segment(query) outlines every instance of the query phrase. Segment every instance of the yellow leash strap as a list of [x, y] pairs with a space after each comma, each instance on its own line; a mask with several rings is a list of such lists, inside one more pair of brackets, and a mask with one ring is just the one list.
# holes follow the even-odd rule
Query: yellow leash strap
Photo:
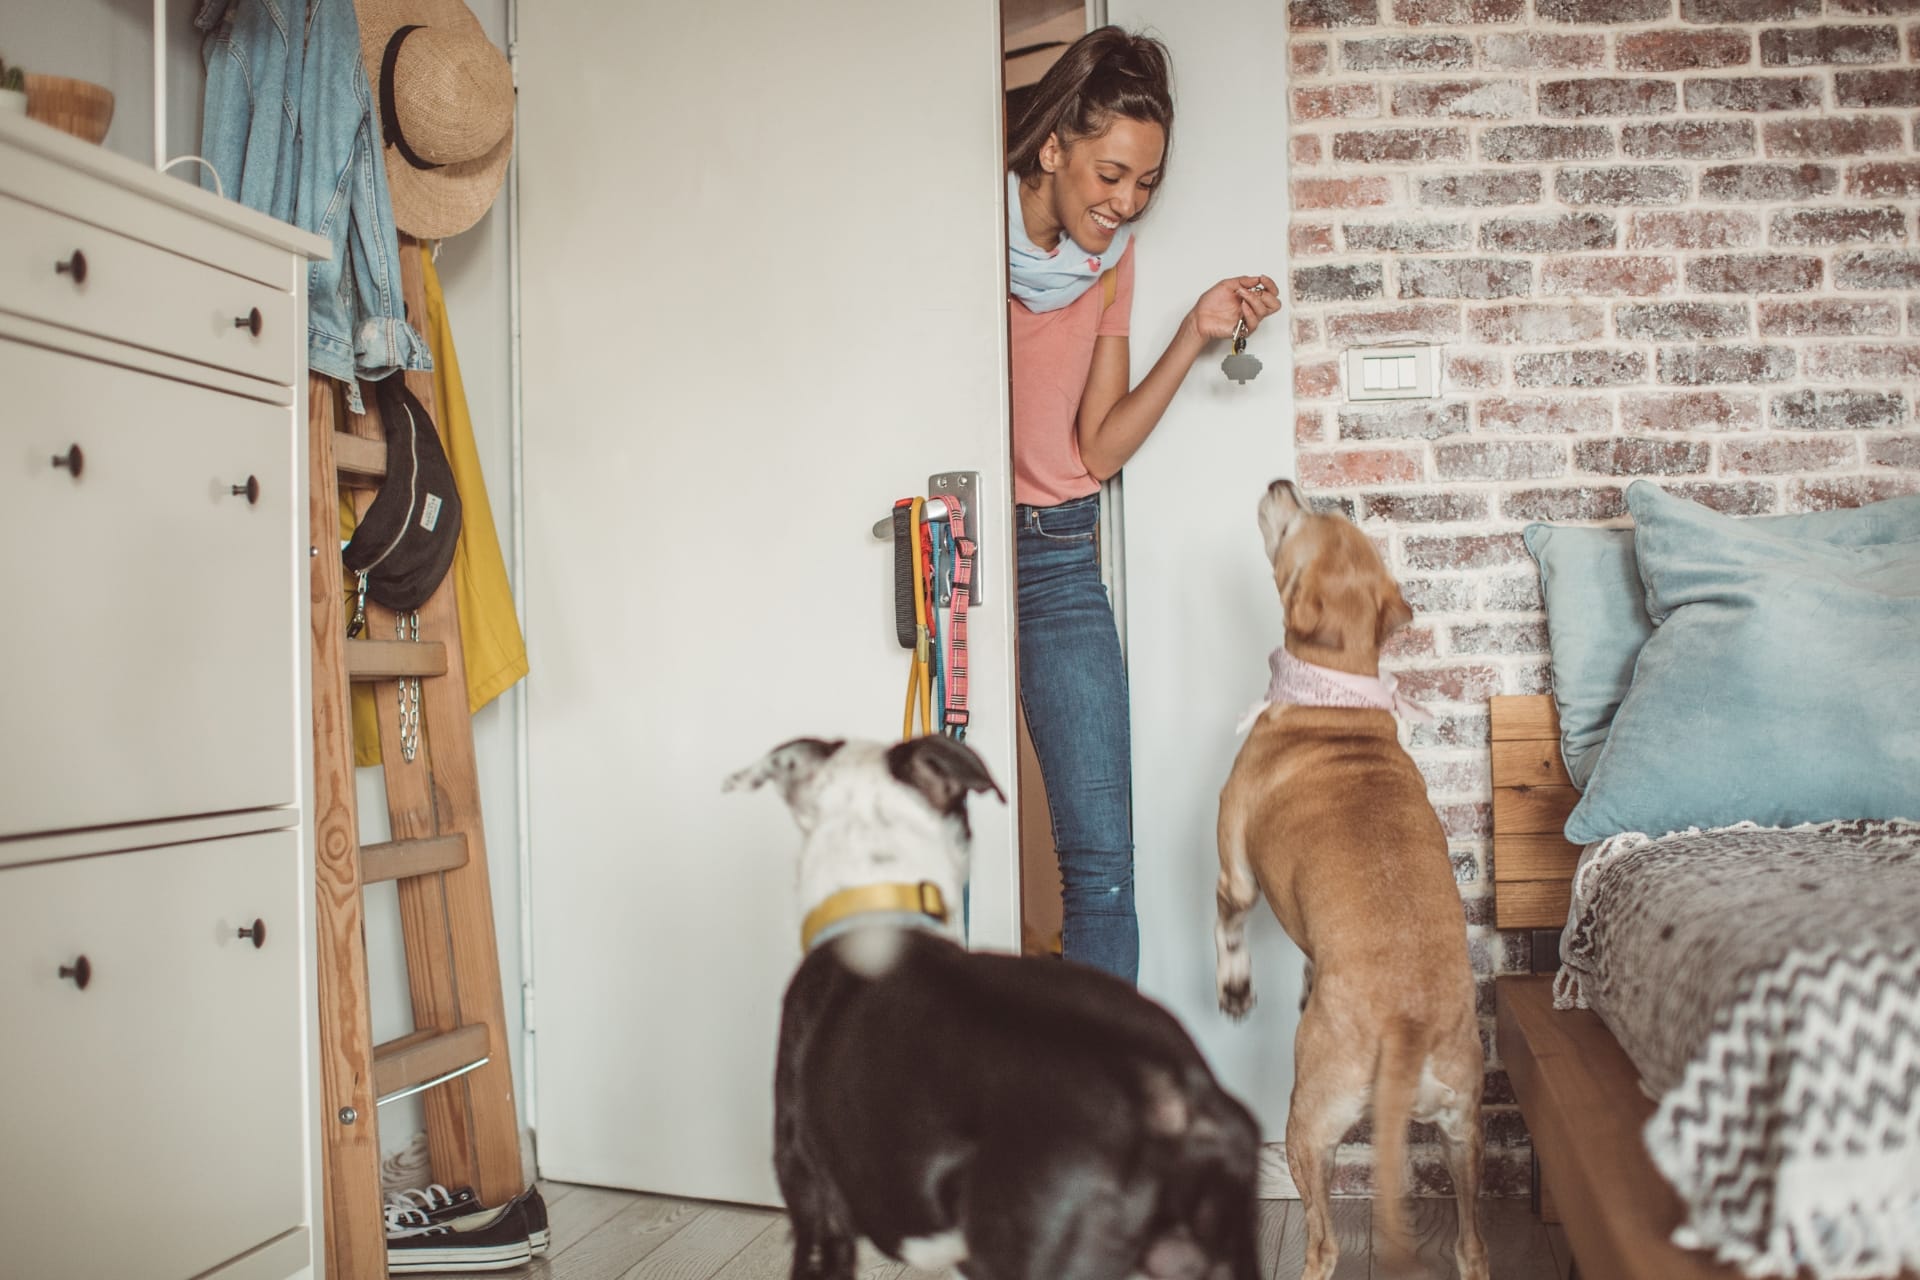
[[903, 722], [902, 740], [913, 738], [916, 705], [924, 732], [934, 732], [931, 720], [931, 650], [928, 626], [928, 605], [923, 567], [923, 534], [924, 498], [915, 498], [910, 509], [910, 520], [916, 629], [916, 643], [910, 664], [909, 679]]

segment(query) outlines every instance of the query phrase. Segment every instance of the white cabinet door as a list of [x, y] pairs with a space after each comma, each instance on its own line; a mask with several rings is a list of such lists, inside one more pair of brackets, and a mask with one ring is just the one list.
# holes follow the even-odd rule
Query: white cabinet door
[[[0, 1073], [0, 1239], [6, 1240], [4, 1274], [52, 1279], [185, 1280], [306, 1222], [299, 876], [295, 833], [279, 831], [250, 836], [0, 870], [0, 1005], [10, 1025]], [[239, 935], [260, 923], [262, 945]]]
[[[1000, 61], [997, 5], [854, 0], [828, 6], [759, 0], [723, 5], [600, 0], [522, 7], [519, 32], [526, 512], [535, 1020], [534, 1100], [544, 1176], [739, 1201], [773, 1201], [771, 1083], [780, 994], [798, 958], [794, 828], [774, 797], [720, 795], [723, 776], [793, 735], [898, 736], [907, 657], [893, 642], [890, 548], [868, 532], [897, 497], [924, 491], [930, 472], [975, 469], [985, 478], [979, 525], [988, 601], [970, 619], [975, 745], [1010, 794], [1014, 775]], [[974, 802], [973, 941], [1017, 949], [1015, 810], [987, 799]]]
[[0, 441], [0, 538], [10, 549], [0, 654], [8, 678], [0, 686], [0, 765], [9, 797], [0, 811], [0, 836], [285, 805], [296, 799], [295, 677], [287, 626], [296, 560], [293, 446], [286, 409], [11, 341], [0, 341], [0, 381], [8, 403]]

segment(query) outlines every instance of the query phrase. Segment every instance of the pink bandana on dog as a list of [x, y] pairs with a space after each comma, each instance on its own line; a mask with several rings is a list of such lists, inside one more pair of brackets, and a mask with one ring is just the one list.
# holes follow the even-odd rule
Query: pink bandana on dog
[[1397, 678], [1390, 672], [1372, 678], [1301, 661], [1281, 646], [1271, 653], [1269, 663], [1272, 674], [1266, 697], [1249, 710], [1237, 726], [1236, 733], [1246, 733], [1270, 705], [1291, 705], [1377, 709], [1423, 721], [1434, 720], [1432, 712], [1397, 692]]

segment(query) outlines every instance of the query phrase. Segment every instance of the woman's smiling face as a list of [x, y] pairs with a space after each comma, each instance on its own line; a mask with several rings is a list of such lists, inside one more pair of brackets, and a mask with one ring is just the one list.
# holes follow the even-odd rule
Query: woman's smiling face
[[1080, 138], [1069, 147], [1062, 148], [1052, 136], [1041, 149], [1041, 166], [1052, 177], [1051, 214], [1072, 240], [1092, 253], [1104, 253], [1118, 228], [1144, 211], [1158, 178], [1165, 151], [1165, 133], [1159, 125], [1116, 116], [1103, 134]]

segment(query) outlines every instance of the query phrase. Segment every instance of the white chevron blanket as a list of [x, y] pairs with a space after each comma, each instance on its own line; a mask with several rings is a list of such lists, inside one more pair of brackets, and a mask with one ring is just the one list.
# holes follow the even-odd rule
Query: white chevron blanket
[[1628, 833], [1587, 848], [1577, 871], [1556, 991], [1557, 1006], [1593, 1008], [1619, 1039], [1658, 1106], [1644, 1133], [1653, 1160], [1686, 1205], [1676, 1244], [1708, 1250], [1752, 1276], [1853, 1280], [1920, 1268], [1920, 822], [1838, 822], [1783, 829], [1738, 827], [1658, 838]]

